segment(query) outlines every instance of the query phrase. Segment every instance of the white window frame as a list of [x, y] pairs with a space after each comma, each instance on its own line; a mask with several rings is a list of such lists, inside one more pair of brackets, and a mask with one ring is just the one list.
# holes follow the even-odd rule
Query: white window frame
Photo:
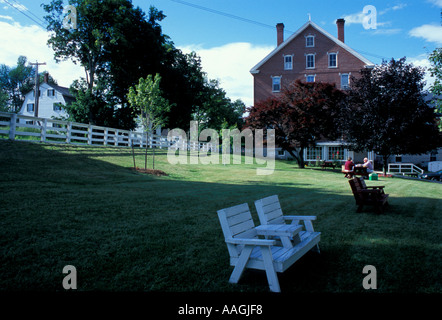
[[[285, 55], [283, 56], [284, 60], [284, 70], [293, 70], [293, 59], [294, 55]], [[290, 62], [287, 62], [286, 58], [290, 58]]]
[[[327, 53], [328, 57], [328, 68], [337, 68], [338, 66], [338, 52], [330, 52], [332, 53]], [[333, 66], [330, 64], [331, 60], [332, 55], [333, 56], [335, 56], [335, 65]]]
[[34, 112], [35, 110], [35, 104], [33, 103], [28, 103], [26, 107], [26, 111], [29, 112]]
[[[306, 35], [305, 37], [306, 41], [305, 46], [308, 47], [315, 47], [315, 36], [313, 35]], [[309, 39], [312, 39], [312, 43], [310, 45], [309, 43]]]
[[[311, 83], [316, 81], [316, 74], [305, 74], [306, 81], [307, 83]], [[308, 81], [309, 79], [309, 77], [313, 77], [313, 81]]]
[[[345, 89], [344, 90], [349, 88], [350, 86], [350, 77], [351, 73], [339, 73], [340, 79], [340, 85], [341, 89]], [[345, 76], [347, 77], [347, 84], [345, 85], [344, 86], [342, 80], [344, 75]]]
[[[282, 76], [273, 76], [271, 77], [272, 79], [272, 92], [280, 92], [281, 90], [281, 80]], [[277, 89], [275, 89], [275, 86], [279, 86], [279, 88]]]
[[55, 97], [55, 89], [48, 89], [47, 92], [47, 96], [50, 97]]
[[[315, 55], [317, 54], [306, 54], [306, 69], [315, 69]], [[312, 57], [312, 60], [313, 66], [309, 67], [309, 57]]]

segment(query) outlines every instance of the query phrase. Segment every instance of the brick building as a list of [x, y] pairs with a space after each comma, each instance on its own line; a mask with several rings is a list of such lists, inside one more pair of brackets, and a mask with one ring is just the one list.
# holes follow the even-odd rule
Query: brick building
[[[298, 79], [307, 82], [322, 82], [335, 83], [339, 89], [344, 89], [350, 85], [351, 77], [357, 77], [364, 68], [371, 68], [375, 65], [370, 61], [345, 44], [344, 19], [336, 20], [337, 28], [337, 38], [333, 36], [310, 20], [284, 42], [284, 25], [280, 23], [276, 25], [277, 35], [277, 47], [254, 67], [250, 71], [254, 79], [254, 103], [278, 94], [283, 87]], [[345, 141], [320, 141], [316, 146], [304, 150], [304, 161], [333, 160], [342, 161], [349, 156], [361, 163], [364, 157], [374, 160], [375, 156], [373, 152], [357, 154], [347, 148]], [[277, 158], [288, 159], [289, 153], [277, 147], [276, 154]]]
[[357, 77], [362, 69], [373, 67], [374, 64], [344, 43], [344, 19], [337, 19], [337, 38], [333, 36], [313, 22], [308, 20], [300, 29], [284, 41], [284, 24], [280, 23], [276, 25], [277, 33], [277, 47], [254, 67], [250, 71], [254, 79], [254, 103], [279, 93], [283, 87], [298, 79], [307, 82], [322, 82], [335, 83], [338, 88], [344, 89], [350, 84], [351, 76]]

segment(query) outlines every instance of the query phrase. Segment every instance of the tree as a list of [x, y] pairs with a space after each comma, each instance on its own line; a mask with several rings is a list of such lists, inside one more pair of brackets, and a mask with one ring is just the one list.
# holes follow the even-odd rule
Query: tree
[[[134, 8], [130, 0], [69, 0], [69, 4], [75, 6], [77, 13], [77, 28], [68, 30], [62, 27], [64, 18], [63, 9], [63, 0], [53, 0], [50, 4], [42, 6], [48, 14], [45, 19], [48, 23], [47, 29], [51, 34], [48, 44], [53, 48], [56, 61], [71, 59], [74, 63], [78, 63], [84, 68], [86, 77], [84, 82], [87, 87], [81, 88], [85, 96], [104, 101], [107, 109], [113, 108], [112, 112], [104, 112], [115, 119], [115, 114], [121, 113], [126, 106], [125, 95], [129, 86], [135, 83], [139, 77], [146, 75], [151, 64], [159, 65], [163, 61], [156, 53], [163, 51], [164, 36], [159, 32], [155, 19], [162, 19], [162, 14], [158, 11], [151, 8], [151, 15], [148, 20], [140, 8]], [[98, 124], [100, 115], [95, 111], [103, 111], [91, 109], [87, 103], [85, 106], [90, 123]], [[134, 125], [133, 120], [132, 123], [124, 123], [125, 129], [133, 129]], [[111, 118], [106, 120], [101, 119], [101, 122], [112, 122]], [[122, 113], [127, 115], [127, 109]], [[119, 108], [114, 107], [119, 104]]]
[[[127, 96], [129, 102], [133, 109], [140, 115], [142, 124], [146, 135], [146, 145], [145, 168], [146, 170], [147, 164], [148, 133], [148, 132], [153, 131], [166, 123], [167, 117], [167, 113], [171, 107], [167, 99], [163, 98], [160, 86], [161, 76], [157, 73], [153, 78], [151, 74], [144, 79], [140, 77], [139, 82], [135, 87], [130, 87]], [[153, 159], [153, 170], [154, 168], [154, 157]]]
[[424, 72], [421, 68], [406, 63], [406, 58], [398, 60], [391, 60], [362, 73], [362, 78], [353, 81], [352, 87], [349, 93], [346, 111], [348, 120], [346, 130], [348, 139], [355, 151], [361, 151], [372, 150], [381, 155], [383, 160], [384, 173], [387, 169], [388, 159], [393, 154], [420, 154], [425, 153], [439, 146], [441, 141], [436, 122], [434, 109], [427, 105], [424, 99], [423, 90], [424, 84], [423, 80]]
[[439, 128], [442, 132], [442, 122], [439, 117], [442, 115], [442, 99], [440, 98], [442, 95], [442, 48], [437, 48], [430, 54], [429, 59], [431, 63], [431, 68], [429, 69], [431, 76], [435, 77], [435, 82], [431, 88], [431, 92], [436, 96], [434, 100], [436, 108], [436, 112], [438, 113], [439, 118]]
[[306, 147], [313, 146], [320, 138], [326, 138], [335, 139], [340, 136], [341, 132], [338, 121], [344, 94], [333, 85], [326, 83], [305, 83], [297, 80], [288, 87], [283, 89], [280, 96], [271, 98], [259, 102], [254, 106], [248, 109], [249, 115], [246, 119], [246, 126], [255, 129], [271, 128], [275, 130], [275, 134], [276, 144], [291, 154], [297, 160], [299, 168], [304, 168], [303, 152]]
[[24, 99], [24, 95], [28, 92], [33, 89], [34, 83], [34, 79], [35, 70], [31, 67], [26, 65], [28, 59], [24, 56], [20, 56], [17, 61], [17, 65], [14, 67], [9, 67], [4, 64], [0, 66], [0, 86], [3, 90], [3, 99], [6, 93], [8, 95], [7, 102], [8, 107], [4, 106], [9, 111], [18, 112], [22, 106]]

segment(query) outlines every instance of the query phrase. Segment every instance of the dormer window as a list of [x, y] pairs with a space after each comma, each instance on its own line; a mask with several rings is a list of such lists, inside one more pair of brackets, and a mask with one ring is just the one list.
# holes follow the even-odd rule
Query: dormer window
[[309, 35], [305, 37], [306, 39], [306, 47], [314, 47], [315, 45], [315, 37], [313, 35]]
[[292, 70], [293, 68], [293, 55], [284, 55], [284, 70]]

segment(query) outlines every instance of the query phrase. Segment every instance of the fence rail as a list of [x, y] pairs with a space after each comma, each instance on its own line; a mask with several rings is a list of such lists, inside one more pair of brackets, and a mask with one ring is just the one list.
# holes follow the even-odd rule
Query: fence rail
[[412, 163], [391, 163], [389, 164], [388, 165], [388, 173], [395, 174], [410, 175], [414, 175], [423, 174], [424, 172], [425, 171]]
[[219, 147], [214, 144], [194, 141], [188, 141], [186, 145], [178, 145], [177, 140], [170, 140], [165, 136], [149, 134], [147, 139], [145, 133], [105, 127], [66, 121], [27, 116], [13, 113], [0, 112], [0, 139], [8, 139], [13, 140], [17, 139], [38, 141], [49, 143], [62, 143], [80, 145], [99, 145], [121, 147], [128, 147], [132, 146], [145, 148], [146, 146], [150, 148], [186, 148], [189, 150], [202, 150], [207, 151]]

